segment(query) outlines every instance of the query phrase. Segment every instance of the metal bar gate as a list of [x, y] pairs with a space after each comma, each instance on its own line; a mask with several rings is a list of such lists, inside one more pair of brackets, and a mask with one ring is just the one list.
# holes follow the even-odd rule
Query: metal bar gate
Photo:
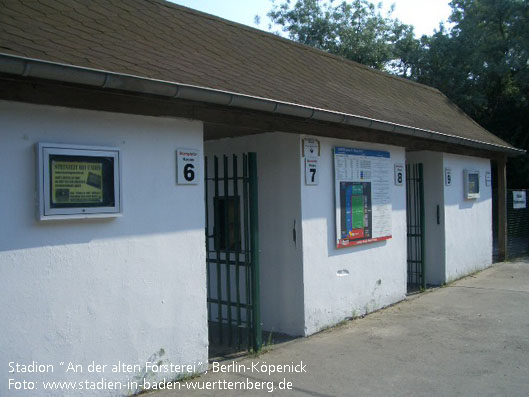
[[406, 206], [407, 228], [407, 287], [408, 293], [420, 290], [426, 288], [425, 271], [425, 260], [424, 256], [425, 248], [425, 236], [424, 193], [423, 168], [423, 164], [406, 164]]
[[[261, 346], [261, 331], [259, 289], [259, 267], [257, 184], [256, 153], [242, 154], [242, 165], [236, 155], [229, 157], [223, 154], [221, 163], [216, 155], [211, 159], [205, 158], [206, 255], [207, 277], [207, 295], [210, 350], [215, 354], [223, 354], [231, 351], [244, 349], [258, 351]], [[212, 166], [213, 174], [209, 175]]]
[[[529, 194], [529, 190], [519, 189], [507, 189], [507, 258], [511, 259], [529, 254], [529, 208], [527, 205], [527, 197]], [[514, 196], [517, 195], [516, 206]]]

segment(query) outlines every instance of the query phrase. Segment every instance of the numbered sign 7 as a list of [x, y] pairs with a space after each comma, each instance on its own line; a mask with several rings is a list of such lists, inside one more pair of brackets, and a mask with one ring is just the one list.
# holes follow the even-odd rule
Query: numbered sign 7
[[309, 157], [305, 158], [305, 181], [306, 185], [317, 185], [319, 181], [318, 161], [317, 157]]

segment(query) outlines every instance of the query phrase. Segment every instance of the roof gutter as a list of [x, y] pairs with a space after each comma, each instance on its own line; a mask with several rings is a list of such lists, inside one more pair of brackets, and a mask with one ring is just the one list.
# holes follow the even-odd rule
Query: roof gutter
[[497, 151], [513, 156], [524, 154], [524, 150], [514, 148], [456, 136], [443, 133], [350, 114], [242, 94], [197, 86], [110, 72], [29, 58], [22, 57], [0, 53], [0, 73], [85, 85], [105, 89], [113, 89], [137, 93], [202, 102], [218, 105], [228, 106], [335, 123], [367, 128], [399, 134], [481, 149]]

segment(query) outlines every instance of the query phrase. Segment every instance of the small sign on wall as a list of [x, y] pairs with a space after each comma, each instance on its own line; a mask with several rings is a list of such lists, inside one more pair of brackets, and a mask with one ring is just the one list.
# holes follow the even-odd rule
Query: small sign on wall
[[450, 168], [445, 168], [445, 186], [451, 186], [452, 184], [452, 173]]
[[200, 176], [200, 161], [199, 150], [195, 149], [178, 148], [177, 151], [177, 184], [198, 184]]
[[320, 142], [316, 139], [308, 138], [304, 138], [302, 144], [302, 156], [305, 157], [319, 157], [320, 155]]
[[395, 164], [394, 167], [394, 171], [395, 185], [399, 186], [403, 185], [404, 179], [404, 165], [402, 164]]
[[485, 184], [487, 187], [491, 186], [491, 172], [486, 172], [485, 177]]
[[526, 207], [526, 191], [513, 191], [513, 209], [525, 209]]
[[316, 157], [306, 157], [305, 160], [305, 181], [306, 185], [318, 185], [319, 181], [319, 177], [318, 158]]
[[464, 182], [464, 189], [465, 199], [469, 200], [470, 199], [476, 199], [480, 197], [480, 176], [478, 170], [463, 170]]

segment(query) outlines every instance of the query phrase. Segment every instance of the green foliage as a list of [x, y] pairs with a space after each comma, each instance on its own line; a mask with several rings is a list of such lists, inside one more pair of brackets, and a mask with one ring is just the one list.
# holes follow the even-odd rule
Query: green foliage
[[397, 61], [396, 67], [404, 67], [395, 55], [397, 51], [409, 51], [413, 44], [413, 27], [403, 24], [389, 15], [385, 18], [380, 14], [381, 5], [375, 6], [367, 0], [355, 0], [351, 2], [342, 2], [336, 5], [332, 2], [323, 2], [316, 0], [299, 0], [294, 3], [288, 0], [275, 7], [267, 14], [274, 23], [281, 26], [291, 39], [329, 52], [381, 70], [391, 61]]
[[[420, 82], [438, 88], [481, 125], [490, 131], [517, 147], [529, 150], [529, 2], [521, 0], [453, 0], [451, 4], [452, 10], [450, 21], [454, 24], [450, 32], [443, 28], [430, 37], [423, 37], [410, 76]], [[526, 155], [509, 161], [508, 172], [509, 187], [516, 188], [529, 187], [529, 160]]]
[[[267, 14], [274, 23], [278, 25], [294, 40], [364, 64], [412, 79], [439, 89], [482, 126], [517, 147], [529, 150], [529, 0], [452, 0], [451, 29], [447, 28], [441, 24], [435, 34], [415, 39], [412, 27], [392, 18], [390, 12], [385, 18], [380, 14], [381, 5], [375, 6], [367, 0], [357, 0], [337, 4], [315, 0], [286, 1], [275, 7]], [[509, 161], [508, 171], [509, 188], [529, 188], [529, 157], [525, 155]]]

